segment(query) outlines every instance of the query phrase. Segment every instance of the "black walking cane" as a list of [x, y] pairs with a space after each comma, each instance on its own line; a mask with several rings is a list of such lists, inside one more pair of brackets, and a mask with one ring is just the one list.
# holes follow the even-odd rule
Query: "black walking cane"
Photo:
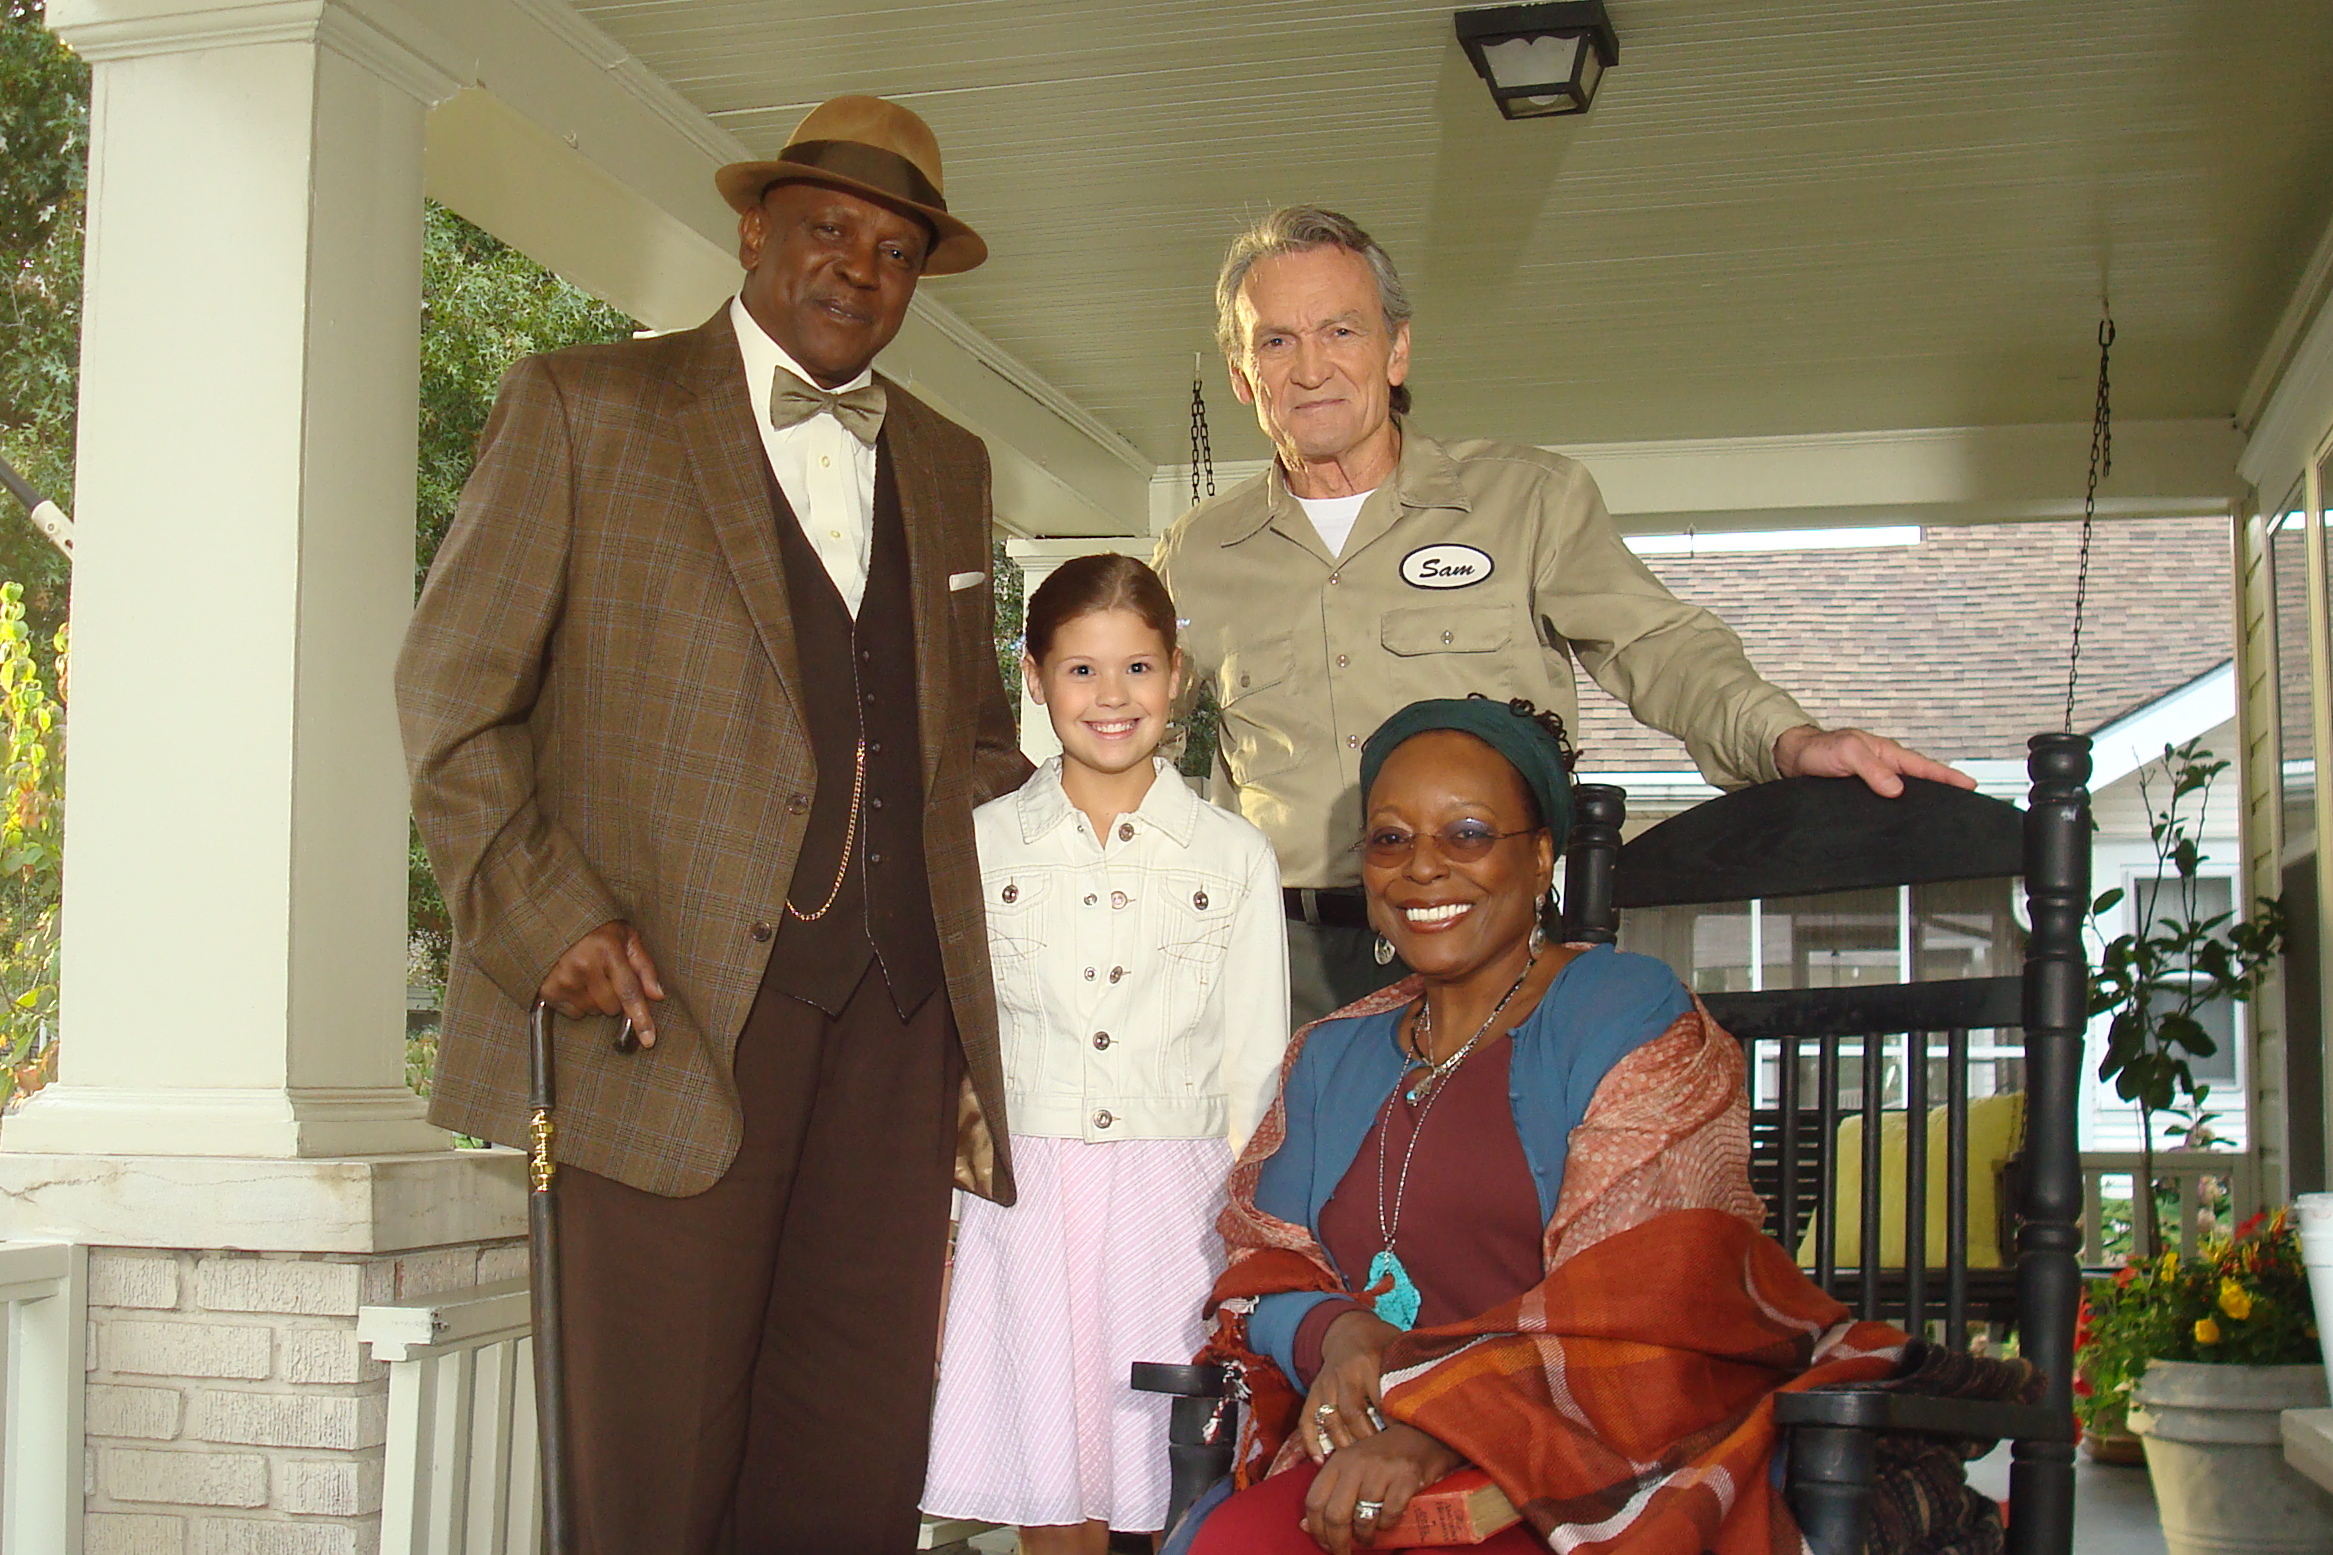
[[[530, 1013], [529, 1235], [531, 1266], [530, 1290], [545, 1555], [570, 1555], [572, 1520], [567, 1442], [566, 1376], [556, 1203], [553, 1191], [555, 1172], [555, 1055], [551, 1006], [538, 998]], [[619, 1052], [632, 1052], [641, 1045], [627, 1016], [614, 1043]]]
[[542, 1505], [543, 1550], [549, 1555], [568, 1555], [572, 1548], [567, 1466], [565, 1373], [556, 1209], [552, 1191], [555, 1173], [554, 1150], [555, 1063], [551, 1006], [538, 999], [530, 1012], [529, 1232], [531, 1265], [530, 1288]]

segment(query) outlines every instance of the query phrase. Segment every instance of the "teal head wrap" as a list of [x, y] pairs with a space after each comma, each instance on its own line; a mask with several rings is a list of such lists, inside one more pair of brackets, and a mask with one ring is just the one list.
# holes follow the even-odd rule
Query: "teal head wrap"
[[1559, 854], [1565, 846], [1573, 819], [1569, 751], [1527, 700], [1499, 701], [1476, 697], [1415, 701], [1391, 715], [1364, 743], [1359, 767], [1363, 804], [1384, 764], [1396, 748], [1418, 734], [1449, 729], [1474, 736], [1492, 747], [1514, 768], [1537, 803], [1543, 824], [1551, 830]]

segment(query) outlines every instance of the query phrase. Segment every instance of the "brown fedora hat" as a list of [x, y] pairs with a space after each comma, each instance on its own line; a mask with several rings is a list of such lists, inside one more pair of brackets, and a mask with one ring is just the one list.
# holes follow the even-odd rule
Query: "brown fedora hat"
[[872, 96], [841, 96], [818, 106], [801, 120], [776, 159], [729, 164], [716, 173], [717, 189], [741, 213], [754, 209], [772, 185], [806, 181], [840, 189], [916, 214], [932, 226], [936, 238], [924, 265], [927, 276], [960, 273], [978, 267], [988, 257], [985, 243], [969, 226], [949, 213], [944, 196], [939, 146], [928, 124], [911, 110]]

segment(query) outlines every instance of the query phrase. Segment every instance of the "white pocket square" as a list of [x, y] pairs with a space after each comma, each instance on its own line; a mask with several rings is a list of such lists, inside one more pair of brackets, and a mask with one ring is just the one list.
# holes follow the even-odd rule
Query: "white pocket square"
[[985, 571], [956, 572], [949, 576], [948, 583], [949, 590], [953, 592], [974, 588], [987, 580], [989, 574]]

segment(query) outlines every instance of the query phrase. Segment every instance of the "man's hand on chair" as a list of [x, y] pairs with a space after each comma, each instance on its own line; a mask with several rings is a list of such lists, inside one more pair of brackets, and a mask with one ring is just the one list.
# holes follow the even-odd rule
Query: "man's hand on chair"
[[1889, 738], [1853, 728], [1823, 730], [1812, 724], [1793, 727], [1776, 738], [1773, 753], [1782, 776], [1859, 777], [1877, 794], [1891, 799], [1904, 793], [1903, 776], [1926, 779], [1965, 789], [1975, 789], [1974, 778], [1910, 749]]
[[651, 1048], [657, 1040], [649, 1001], [666, 997], [658, 973], [638, 931], [623, 920], [609, 920], [588, 933], [562, 954], [542, 983], [537, 995], [564, 1016], [604, 1015], [628, 1017], [642, 1046]]

